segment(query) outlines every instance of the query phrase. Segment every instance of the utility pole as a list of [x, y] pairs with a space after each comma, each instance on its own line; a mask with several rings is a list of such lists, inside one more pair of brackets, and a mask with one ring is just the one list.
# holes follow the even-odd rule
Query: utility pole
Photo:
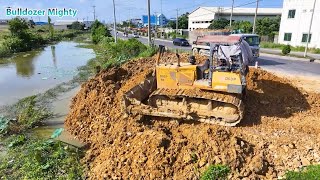
[[230, 28], [232, 25], [232, 20], [233, 14], [234, 4], [234, 0], [232, 0], [232, 6], [230, 18]]
[[114, 28], [113, 26], [114, 30], [114, 35], [115, 43], [117, 43], [117, 37], [116, 22], [116, 15], [115, 4], [115, 0], [113, 0], [113, 8], [114, 22]]
[[255, 34], [256, 26], [257, 15], [259, 6], [259, 0], [257, 0], [256, 3], [256, 8], [255, 15], [254, 19], [253, 30], [252, 34]]
[[316, 1], [318, 0], [314, 0], [313, 10], [312, 13], [310, 23], [308, 34], [307, 39], [306, 47], [305, 48], [304, 57], [308, 56], [307, 55], [307, 53], [309, 42], [310, 36], [313, 20], [314, 14], [316, 5]]
[[151, 22], [150, 13], [150, 0], [146, 0], [148, 1], [148, 45], [151, 46], [151, 23], [150, 20]]
[[[162, 12], [163, 8], [162, 10], [163, 1], [161, 0], [161, 15], [162, 18], [163, 11]], [[160, 24], [161, 29], [163, 26], [162, 25], [163, 19], [161, 18], [160, 21], [161, 19]]]
[[176, 20], [176, 34], [178, 34], [178, 19], [179, 13], [179, 9], [176, 9], [177, 13]]
[[95, 5], [91, 6], [93, 7], [93, 16], [94, 22], [96, 20], [95, 9], [96, 6]]

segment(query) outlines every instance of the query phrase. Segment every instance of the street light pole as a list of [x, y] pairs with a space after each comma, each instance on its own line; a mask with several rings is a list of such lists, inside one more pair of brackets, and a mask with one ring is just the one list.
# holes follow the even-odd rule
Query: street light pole
[[95, 9], [96, 6], [95, 5], [91, 6], [93, 7], [93, 11], [94, 21], [96, 20]]
[[117, 37], [116, 22], [116, 15], [115, 4], [115, 0], [113, 0], [113, 8], [114, 22], [114, 28], [113, 26], [114, 30], [114, 35], [115, 43], [117, 43]]
[[150, 0], [148, 0], [148, 45], [151, 46], [151, 21], [150, 23], [151, 20], [150, 15], [151, 17], [150, 12]]
[[256, 28], [256, 24], [257, 16], [259, 5], [259, 0], [257, 0], [256, 3], [256, 8], [255, 15], [254, 19], [253, 30], [252, 34], [255, 34]]
[[305, 49], [304, 56], [305, 58], [307, 56], [307, 52], [309, 43], [310, 36], [313, 20], [315, 10], [316, 2], [318, 0], [314, 0], [313, 10], [312, 13], [310, 23], [308, 34], [307, 41]]
[[234, 0], [232, 0], [232, 6], [230, 18], [230, 28], [232, 25], [232, 20], [233, 14], [234, 4]]

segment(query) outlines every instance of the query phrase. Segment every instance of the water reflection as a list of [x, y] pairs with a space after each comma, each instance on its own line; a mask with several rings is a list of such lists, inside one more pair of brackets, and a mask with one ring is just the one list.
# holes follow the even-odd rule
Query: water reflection
[[85, 65], [88, 60], [95, 57], [94, 52], [90, 49], [86, 49], [77, 47], [77, 43], [71, 42], [61, 42], [51, 46], [46, 47], [42, 50], [32, 51], [25, 53], [19, 53], [14, 57], [5, 59], [8, 64], [0, 64], [0, 105], [10, 104], [24, 97], [39, 93], [56, 86], [57, 84], [71, 80], [77, 73], [77, 67]]
[[33, 75], [35, 70], [34, 61], [35, 57], [40, 53], [36, 52], [29, 52], [31, 53], [22, 54], [18, 55], [15, 59], [14, 57], [14, 62], [16, 66], [16, 71], [17, 75], [24, 77], [29, 77]]
[[51, 47], [51, 48], [53, 63], [55, 68], [57, 68], [57, 63], [56, 54], [56, 50], [55, 52], [56, 48], [53, 44]]

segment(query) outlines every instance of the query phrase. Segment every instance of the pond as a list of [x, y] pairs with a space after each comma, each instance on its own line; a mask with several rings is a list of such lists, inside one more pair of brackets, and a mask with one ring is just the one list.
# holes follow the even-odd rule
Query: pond
[[0, 64], [0, 106], [12, 104], [16, 102], [20, 99], [29, 96], [44, 92], [49, 89], [50, 89], [63, 82], [66, 82], [72, 79], [77, 73], [77, 68], [86, 64], [91, 59], [95, 57], [94, 51], [91, 49], [76, 47], [80, 43], [70, 42], [61, 42], [57, 44], [48, 46], [43, 49], [20, 53], [11, 58], [5, 59], [8, 63]]

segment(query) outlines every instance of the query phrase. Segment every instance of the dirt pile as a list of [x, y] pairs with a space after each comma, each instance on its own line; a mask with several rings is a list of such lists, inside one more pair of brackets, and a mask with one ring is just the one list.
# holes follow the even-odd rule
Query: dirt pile
[[[83, 85], [80, 91], [73, 100], [71, 110], [66, 120], [66, 126], [71, 133], [81, 140], [90, 144], [84, 160], [88, 169], [88, 177], [92, 179], [141, 179], [197, 179], [209, 164], [228, 164], [232, 170], [231, 178], [256, 178], [269, 179], [284, 175], [285, 170], [293, 170], [299, 167], [320, 162], [320, 126], [318, 126], [320, 119], [320, 95], [305, 92], [291, 85], [289, 80], [284, 79], [258, 69], [251, 69], [248, 75], [248, 89], [246, 103], [246, 112], [244, 120], [239, 126], [230, 128], [194, 122], [183, 122], [170, 119], [157, 118], [149, 119], [140, 119], [136, 117], [124, 118], [121, 112], [121, 98], [124, 93], [140, 82], [152, 71], [155, 59], [149, 58], [129, 62], [120, 67], [105, 70]], [[166, 55], [165, 60], [174, 59], [174, 55]]]

